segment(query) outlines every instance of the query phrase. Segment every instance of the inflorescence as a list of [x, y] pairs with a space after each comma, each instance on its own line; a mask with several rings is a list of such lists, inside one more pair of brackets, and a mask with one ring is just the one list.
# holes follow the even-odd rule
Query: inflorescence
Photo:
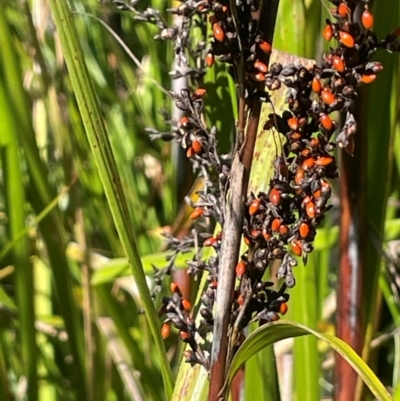
[[[329, 201], [332, 191], [330, 181], [338, 176], [336, 160], [332, 154], [338, 145], [352, 155], [357, 125], [353, 113], [358, 86], [373, 82], [383, 67], [370, 59], [376, 50], [400, 51], [400, 27], [380, 41], [372, 30], [374, 19], [365, 0], [331, 0], [334, 6], [322, 34], [324, 39], [333, 45], [324, 55], [321, 63], [309, 68], [295, 64], [283, 66], [277, 63], [267, 65], [265, 56], [272, 52], [271, 45], [263, 39], [254, 16], [261, 6], [258, 0], [237, 1], [235, 10], [231, 10], [231, 3], [226, 0], [187, 0], [168, 12], [178, 16], [178, 26], [168, 27], [157, 10], [149, 9], [141, 12], [136, 9], [136, 3], [127, 4], [117, 0], [118, 5], [135, 13], [135, 18], [155, 24], [160, 29], [155, 39], [175, 42], [176, 70], [171, 72], [173, 77], [185, 76], [197, 82], [217, 60], [227, 64], [228, 70], [238, 86], [242, 85], [249, 106], [254, 97], [269, 99], [268, 92], [286, 87], [287, 110], [281, 114], [271, 114], [263, 129], [277, 131], [285, 138], [280, 155], [274, 160], [274, 173], [267, 192], [249, 195], [243, 206], [245, 210], [243, 237], [248, 249], [241, 255], [236, 268], [237, 281], [231, 312], [231, 323], [241, 331], [250, 323], [258, 320], [261, 324], [277, 320], [286, 313], [289, 296], [286, 289], [295, 285], [293, 269], [297, 264], [296, 255], [305, 261], [312, 250], [317, 228], [330, 208]], [[199, 232], [202, 226], [197, 221], [193, 240], [188, 240], [180, 247], [180, 241], [171, 237], [167, 239], [176, 254], [197, 243], [200, 249], [213, 246], [216, 254], [205, 261], [200, 251], [188, 264], [187, 273], [195, 276], [207, 271], [207, 284], [201, 297], [201, 323], [196, 323], [190, 314], [191, 306], [175, 283], [171, 284], [172, 296], [164, 297], [160, 315], [166, 315], [162, 331], [163, 338], [168, 337], [171, 325], [179, 330], [181, 339], [189, 344], [191, 349], [185, 352], [186, 362], [202, 364], [208, 370], [207, 343], [208, 333], [212, 332], [214, 302], [218, 288], [218, 277], [221, 239], [224, 234], [224, 215], [227, 183], [230, 179], [230, 171], [233, 154], [222, 155], [218, 152], [216, 127], [207, 128], [203, 114], [204, 97], [207, 91], [201, 87], [194, 90], [183, 89], [178, 93], [170, 92], [177, 108], [185, 113], [179, 121], [170, 121], [171, 132], [163, 134], [151, 128], [150, 133], [153, 139], [176, 140], [181, 144], [194, 167], [204, 178], [205, 186], [199, 193], [199, 200], [192, 204], [191, 220], [210, 222], [205, 232]], [[281, 261], [276, 276], [284, 281], [278, 291], [272, 290], [273, 282], [263, 281], [264, 273], [272, 261]], [[197, 27], [205, 36], [203, 41], [196, 41], [191, 32]], [[209, 233], [213, 225], [221, 228], [213, 235]], [[333, 117], [341, 115], [344, 123], [340, 124]], [[265, 84], [265, 92], [259, 89], [260, 82]], [[211, 34], [207, 36], [207, 23]]]

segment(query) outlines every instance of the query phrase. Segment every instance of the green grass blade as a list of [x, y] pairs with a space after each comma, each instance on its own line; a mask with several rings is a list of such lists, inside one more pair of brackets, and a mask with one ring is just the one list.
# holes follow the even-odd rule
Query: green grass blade
[[118, 232], [126, 255], [132, 266], [132, 272], [140, 293], [153, 337], [160, 357], [165, 389], [168, 400], [172, 396], [173, 381], [171, 369], [168, 362], [163, 341], [159, 329], [159, 322], [147, 285], [131, 224], [128, 208], [107, 133], [100, 115], [93, 88], [84, 60], [83, 52], [79, 43], [77, 31], [72, 20], [72, 16], [66, 1], [53, 0], [49, 3], [57, 27], [73, 87], [92, 152], [94, 156], [113, 217]]
[[266, 324], [255, 331], [247, 338], [239, 349], [234, 358], [230, 369], [228, 373], [229, 384], [240, 367], [244, 363], [251, 357], [264, 348], [276, 342], [287, 338], [308, 335], [312, 335], [325, 342], [343, 357], [352, 366], [372, 392], [380, 401], [389, 401], [393, 400], [388, 392], [373, 372], [368, 366], [357, 354], [354, 350], [341, 340], [332, 335], [320, 333], [298, 323], [283, 320], [277, 322]]
[[[38, 400], [38, 379], [36, 362], [37, 358], [36, 346], [35, 315], [33, 296], [33, 272], [29, 257], [29, 247], [27, 238], [23, 237], [16, 241], [13, 251], [13, 261], [15, 266], [14, 281], [16, 291], [20, 330], [19, 335], [22, 350], [23, 366], [28, 383], [27, 395], [28, 399], [33, 401]], [[18, 134], [14, 123], [15, 117], [7, 102], [8, 97], [3, 84], [4, 77], [0, 69], [0, 131], [4, 137], [1, 141], [9, 143], [3, 149], [3, 167], [10, 239], [14, 241], [18, 233], [25, 228], [25, 198], [22, 168], [22, 163], [18, 147]]]

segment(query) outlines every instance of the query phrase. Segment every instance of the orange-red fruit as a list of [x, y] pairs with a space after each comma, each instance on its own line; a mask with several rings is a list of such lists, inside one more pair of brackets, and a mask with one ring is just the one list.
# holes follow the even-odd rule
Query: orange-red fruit
[[283, 302], [280, 304], [279, 311], [282, 315], [285, 315], [288, 311], [288, 306], [286, 302]]
[[354, 38], [348, 33], [346, 32], [340, 31], [339, 33], [340, 41], [343, 45], [349, 48], [353, 48], [355, 44]]
[[244, 297], [241, 295], [239, 295], [237, 299], [238, 305], [242, 306], [244, 303]]
[[178, 294], [182, 293], [180, 291], [180, 289], [177, 283], [173, 282], [171, 282], [170, 287], [170, 288], [173, 293], [178, 293]]
[[346, 18], [348, 15], [350, 10], [346, 3], [341, 3], [338, 8], [338, 14], [341, 16], [339, 17]]
[[270, 202], [274, 205], [276, 206], [280, 203], [281, 197], [281, 192], [275, 188], [274, 188], [270, 191], [269, 198]]
[[260, 72], [256, 74], [255, 75], [254, 77], [256, 81], [261, 82], [265, 81], [265, 75], [261, 72]]
[[345, 64], [342, 58], [338, 56], [334, 56], [332, 62], [333, 66], [335, 70], [341, 73], [345, 71]]
[[235, 271], [238, 278], [242, 277], [243, 275], [246, 271], [246, 263], [245, 265], [244, 261], [240, 261], [237, 265]]
[[215, 39], [220, 42], [223, 42], [225, 38], [225, 33], [221, 26], [217, 23], [214, 23], [213, 26], [213, 34]]
[[190, 339], [190, 335], [189, 333], [184, 331], [180, 331], [180, 338], [184, 341], [186, 342], [187, 341]]
[[304, 222], [300, 224], [299, 231], [301, 237], [303, 238], [307, 238], [309, 234], [310, 230], [310, 228], [308, 224]]
[[315, 199], [319, 199], [321, 196], [321, 190], [317, 189], [319, 190], [317, 190], [313, 192], [313, 196]]
[[271, 45], [267, 42], [262, 40], [258, 43], [259, 48], [265, 53], [267, 54], [271, 53], [272, 49]]
[[362, 23], [365, 29], [369, 29], [368, 30], [372, 28], [374, 23], [374, 18], [372, 14], [370, 13], [368, 9], [367, 9], [363, 12], [362, 16], [361, 21], [362, 19]]
[[272, 222], [271, 226], [271, 230], [274, 231], [278, 231], [281, 225], [281, 220], [279, 218], [275, 218]]
[[286, 225], [281, 225], [279, 229], [279, 233], [282, 235], [288, 234], [289, 232], [290, 231], [288, 226]]
[[261, 231], [259, 230], [252, 230], [251, 233], [251, 237], [256, 238], [257, 238], [261, 235]]
[[182, 306], [185, 310], [190, 311], [191, 309], [191, 304], [187, 299], [183, 298], [181, 302]]
[[315, 164], [318, 166], [326, 166], [332, 163], [333, 162], [333, 158], [330, 156], [321, 156], [320, 158], [319, 156], [315, 162]]
[[161, 329], [161, 334], [163, 338], [164, 339], [168, 338], [168, 337], [170, 334], [170, 326], [166, 323], [164, 323]]
[[334, 94], [332, 93], [330, 89], [326, 88], [322, 91], [321, 96], [321, 97], [324, 103], [325, 103], [328, 105], [330, 105], [334, 103], [336, 99]]
[[330, 41], [333, 35], [333, 32], [332, 25], [328, 24], [329, 25], [326, 25], [323, 31], [323, 36], [325, 40]]
[[194, 91], [194, 97], [199, 98], [203, 97], [206, 92], [206, 89], [202, 88], [199, 88]]
[[313, 92], [320, 94], [319, 93], [321, 92], [322, 88], [321, 81], [317, 78], [313, 78], [312, 84], [312, 88]]
[[298, 168], [296, 172], [295, 179], [295, 181], [296, 185], [300, 185], [303, 182], [305, 174], [304, 169], [300, 168]]
[[206, 64], [208, 67], [212, 67], [214, 65], [215, 59], [214, 55], [212, 53], [208, 53], [206, 56]]
[[374, 74], [370, 74], [368, 75], [362, 75], [359, 81], [365, 84], [368, 84], [372, 82], [376, 79], [376, 75]]
[[301, 256], [302, 252], [302, 245], [300, 240], [296, 240], [291, 243], [291, 248], [294, 254], [298, 256]]
[[266, 64], [260, 61], [256, 61], [254, 64], [254, 68], [260, 72], [265, 74], [266, 73], [268, 72], [268, 68]]
[[288, 124], [290, 128], [291, 129], [295, 131], [298, 129], [298, 119], [294, 117], [293, 117], [289, 119], [288, 120]]
[[196, 153], [192, 147], [189, 147], [186, 154], [188, 158], [189, 158], [193, 157]]
[[244, 241], [247, 246], [250, 246], [251, 242], [250, 238], [246, 236], [244, 236]]
[[311, 201], [306, 204], [306, 212], [307, 216], [311, 219], [315, 217], [316, 213], [316, 210], [315, 205], [313, 201]]
[[311, 157], [307, 159], [302, 163], [302, 168], [305, 172], [306, 171], [310, 169], [314, 166], [315, 162], [313, 158]]
[[201, 153], [201, 152], [203, 149], [201, 142], [197, 140], [193, 140], [192, 143], [192, 147], [195, 153], [197, 154]]
[[270, 233], [268, 233], [267, 229], [263, 229], [262, 234], [263, 237], [265, 241], [269, 241], [272, 237]]
[[186, 116], [182, 116], [179, 122], [179, 123], [181, 127], [186, 127], [188, 126], [190, 122], [188, 117]]
[[302, 137], [302, 136], [299, 132], [295, 132], [291, 135], [291, 139], [294, 141], [299, 141]]
[[256, 199], [252, 201], [249, 207], [249, 213], [250, 215], [254, 215], [259, 209], [260, 201], [260, 199]]
[[320, 122], [323, 127], [324, 128], [328, 131], [329, 131], [333, 128], [333, 124], [331, 118], [326, 114], [321, 114], [320, 118]]
[[196, 207], [190, 215], [189, 218], [192, 220], [196, 219], [202, 215], [203, 215], [204, 211], [204, 209], [200, 207]]
[[211, 237], [207, 239], [203, 242], [203, 246], [205, 247], [212, 246], [217, 242], [217, 238], [213, 237]]

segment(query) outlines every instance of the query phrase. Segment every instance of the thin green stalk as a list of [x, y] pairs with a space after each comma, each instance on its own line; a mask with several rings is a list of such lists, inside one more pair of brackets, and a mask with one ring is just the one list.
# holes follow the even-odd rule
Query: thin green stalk
[[60, 38], [71, 80], [87, 135], [99, 172], [107, 199], [111, 210], [116, 228], [118, 232], [126, 255], [132, 268], [132, 272], [136, 282], [160, 359], [166, 395], [169, 400], [172, 394], [173, 382], [172, 372], [169, 365], [164, 345], [159, 328], [159, 322], [146, 281], [135, 239], [124, 193], [109, 140], [99, 110], [93, 88], [84, 59], [83, 52], [78, 40], [78, 36], [71, 13], [65, 0], [51, 0], [49, 3]]
[[[14, 281], [16, 292], [19, 318], [20, 338], [22, 353], [24, 374], [27, 378], [28, 383], [27, 394], [28, 399], [32, 401], [38, 400], [38, 392], [36, 352], [35, 312], [33, 298], [33, 273], [29, 258], [29, 247], [27, 238], [23, 237], [16, 242], [13, 251], [13, 261], [15, 266]], [[25, 198], [24, 189], [16, 128], [14, 124], [14, 116], [7, 103], [7, 98], [4, 88], [2, 71], [0, 71], [0, 131], [3, 136], [2, 141], [4, 145], [2, 153], [5, 188], [8, 216], [10, 237], [12, 241], [25, 226]]]

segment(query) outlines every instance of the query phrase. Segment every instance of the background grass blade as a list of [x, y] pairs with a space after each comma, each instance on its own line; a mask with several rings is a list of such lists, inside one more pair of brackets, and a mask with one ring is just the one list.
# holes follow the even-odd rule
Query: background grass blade
[[60, 37], [74, 90], [88, 138], [99, 172], [115, 223], [125, 252], [132, 266], [132, 271], [140, 293], [155, 343], [159, 353], [164, 381], [165, 391], [168, 399], [171, 398], [173, 382], [171, 369], [169, 365], [160, 332], [158, 320], [146, 282], [130, 220], [129, 212], [109, 140], [102, 121], [84, 59], [82, 50], [79, 44], [77, 33], [72, 20], [72, 16], [65, 1], [50, 1], [51, 8]]

